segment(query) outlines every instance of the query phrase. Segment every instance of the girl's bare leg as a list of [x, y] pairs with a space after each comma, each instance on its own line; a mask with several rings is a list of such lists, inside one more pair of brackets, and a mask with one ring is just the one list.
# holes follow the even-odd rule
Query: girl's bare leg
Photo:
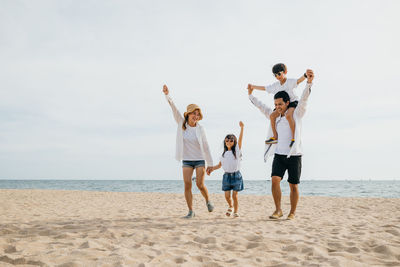
[[234, 204], [234, 212], [237, 213], [238, 211], [238, 191], [233, 191], [232, 196]]

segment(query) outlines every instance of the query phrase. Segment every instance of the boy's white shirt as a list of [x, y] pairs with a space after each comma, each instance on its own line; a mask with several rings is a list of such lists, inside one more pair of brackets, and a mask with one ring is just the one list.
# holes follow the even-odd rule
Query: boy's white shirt
[[[298, 155], [302, 154], [301, 137], [302, 122], [302, 118], [306, 111], [307, 101], [310, 94], [311, 90], [312, 83], [307, 83], [297, 106], [294, 112], [293, 116], [295, 123], [295, 142], [291, 148], [289, 154], [287, 155], [288, 159], [290, 156], [295, 154]], [[273, 111], [274, 110], [260, 101], [252, 95], [248, 95], [250, 100], [266, 117], [269, 121], [270, 116]], [[266, 144], [264, 154], [264, 161], [268, 161], [266, 160], [275, 153], [276, 144]], [[268, 135], [269, 137], [272, 136], [272, 130], [269, 126]]]
[[294, 92], [294, 90], [297, 86], [297, 79], [287, 78], [284, 84], [280, 84], [280, 82], [279, 81], [265, 87], [267, 93], [271, 94], [275, 94], [280, 91], [284, 91], [288, 93], [290, 98], [290, 102], [298, 101], [299, 100], [297, 95]]
[[[165, 95], [167, 100], [171, 107], [173, 114], [174, 118], [178, 125], [177, 129], [176, 142], [176, 149], [175, 156], [176, 160], [181, 161], [183, 158], [183, 132], [182, 125], [184, 121], [184, 118], [177, 108], [169, 95]], [[206, 137], [204, 128], [197, 122], [196, 126], [196, 134], [198, 141], [200, 145], [201, 152], [208, 166], [213, 166], [213, 162], [210, 151], [208, 143]]]

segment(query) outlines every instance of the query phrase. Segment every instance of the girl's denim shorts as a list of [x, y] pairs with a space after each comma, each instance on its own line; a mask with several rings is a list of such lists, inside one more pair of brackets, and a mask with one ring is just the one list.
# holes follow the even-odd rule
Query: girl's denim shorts
[[197, 160], [193, 161], [189, 160], [183, 160], [182, 163], [182, 167], [189, 167], [194, 169], [198, 167], [205, 167], [205, 160]]
[[228, 191], [232, 190], [237, 191], [242, 191], [244, 187], [243, 184], [243, 180], [240, 171], [236, 171], [238, 172], [230, 173], [224, 173], [223, 177], [222, 186], [222, 190], [224, 191]]

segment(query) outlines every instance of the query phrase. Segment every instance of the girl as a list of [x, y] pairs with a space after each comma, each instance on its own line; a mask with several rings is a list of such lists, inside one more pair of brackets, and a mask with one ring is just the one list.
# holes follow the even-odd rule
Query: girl
[[[196, 184], [205, 199], [209, 213], [213, 211], [214, 207], [209, 198], [208, 190], [204, 184], [205, 168], [206, 161], [208, 166], [212, 166], [213, 164], [209, 147], [203, 127], [198, 123], [203, 117], [201, 110], [197, 105], [191, 104], [187, 106], [187, 110], [182, 116], [169, 96], [169, 92], [168, 88], [165, 84], [163, 87], [163, 91], [170, 106], [171, 106], [174, 117], [178, 125], [176, 141], [176, 158], [178, 161], [182, 161], [183, 177], [185, 186], [185, 197], [189, 211], [187, 215], [184, 217], [189, 219], [195, 216], [192, 205], [192, 194], [191, 190], [192, 186], [192, 176], [195, 169], [196, 171]], [[208, 172], [210, 167], [208, 167], [206, 172]]]
[[[225, 197], [227, 202], [229, 206], [226, 212], [226, 216], [231, 216], [234, 209], [233, 217], [239, 217], [238, 210], [238, 192], [243, 190], [243, 181], [242, 176], [240, 172], [240, 163], [242, 155], [241, 151], [244, 125], [241, 121], [239, 123], [241, 130], [240, 129], [239, 141], [237, 142], [236, 136], [232, 134], [227, 135], [224, 140], [224, 151], [221, 157], [218, 165], [211, 167], [207, 173], [209, 174], [213, 171], [222, 167], [225, 172], [223, 176], [222, 189], [225, 193]], [[232, 190], [233, 206], [232, 208], [231, 192]]]

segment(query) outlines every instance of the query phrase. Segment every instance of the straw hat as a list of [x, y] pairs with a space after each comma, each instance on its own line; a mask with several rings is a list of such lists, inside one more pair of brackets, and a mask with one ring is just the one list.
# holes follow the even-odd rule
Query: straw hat
[[184, 117], [188, 116], [186, 115], [189, 114], [195, 111], [196, 110], [198, 110], [200, 114], [200, 119], [199, 119], [200, 121], [203, 117], [201, 110], [199, 106], [195, 104], [191, 104], [187, 106], [187, 110], [188, 111], [184, 112]]

